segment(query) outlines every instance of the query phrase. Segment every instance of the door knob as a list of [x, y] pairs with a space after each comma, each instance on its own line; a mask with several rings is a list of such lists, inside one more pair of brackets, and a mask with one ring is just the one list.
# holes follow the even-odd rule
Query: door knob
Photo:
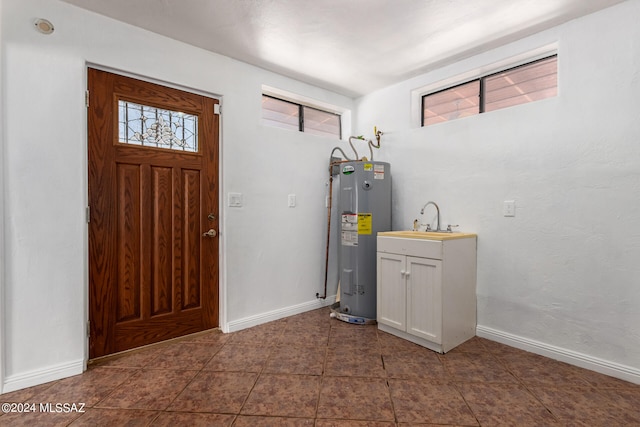
[[217, 234], [216, 230], [212, 229], [211, 229], [201, 235], [204, 237], [210, 237], [212, 238], [217, 236]]

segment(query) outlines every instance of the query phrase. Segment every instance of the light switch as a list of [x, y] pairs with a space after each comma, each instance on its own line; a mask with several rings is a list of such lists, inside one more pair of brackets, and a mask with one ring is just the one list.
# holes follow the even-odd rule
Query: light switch
[[296, 205], [296, 195], [294, 194], [289, 194], [288, 197], [288, 207], [295, 207]]
[[513, 200], [507, 200], [509, 201], [504, 201], [503, 206], [503, 213], [504, 217], [515, 217], [515, 201]]
[[232, 192], [228, 193], [228, 206], [231, 207], [242, 207], [243, 203], [242, 193], [230, 193]]

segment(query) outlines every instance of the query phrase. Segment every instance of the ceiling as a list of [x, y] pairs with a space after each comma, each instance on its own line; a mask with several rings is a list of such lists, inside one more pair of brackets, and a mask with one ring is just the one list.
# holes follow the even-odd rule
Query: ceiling
[[162, 35], [352, 97], [356, 97], [557, 25], [570, 20], [622, 2], [621, 0], [292, 0], [62, 0], [69, 3]]

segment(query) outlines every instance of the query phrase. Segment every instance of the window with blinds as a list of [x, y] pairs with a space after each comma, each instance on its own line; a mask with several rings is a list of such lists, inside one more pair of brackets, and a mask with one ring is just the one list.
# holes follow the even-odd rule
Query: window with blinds
[[300, 104], [266, 95], [262, 95], [262, 118], [264, 124], [271, 126], [340, 139], [341, 137], [341, 116], [336, 113], [326, 111], [309, 106]]
[[505, 108], [557, 96], [557, 55], [548, 57], [495, 73], [458, 85], [422, 96], [422, 127], [455, 119]]

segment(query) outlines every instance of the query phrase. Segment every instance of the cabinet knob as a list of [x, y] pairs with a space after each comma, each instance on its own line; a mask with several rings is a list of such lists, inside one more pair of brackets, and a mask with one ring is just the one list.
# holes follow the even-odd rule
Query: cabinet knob
[[405, 270], [401, 270], [400, 272], [402, 276], [405, 276], [406, 272]]

